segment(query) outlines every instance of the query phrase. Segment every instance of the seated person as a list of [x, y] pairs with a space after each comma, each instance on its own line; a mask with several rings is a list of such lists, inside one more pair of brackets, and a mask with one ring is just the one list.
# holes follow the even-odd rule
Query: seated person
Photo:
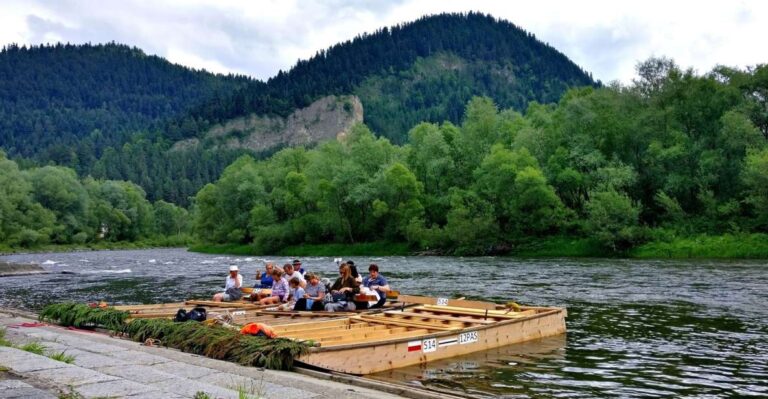
[[371, 264], [368, 269], [370, 275], [363, 279], [363, 286], [368, 288], [377, 292], [379, 296], [378, 302], [369, 306], [369, 308], [378, 308], [383, 306], [386, 301], [387, 294], [391, 289], [386, 279], [379, 272], [379, 267], [375, 264]]
[[293, 310], [297, 302], [297, 298], [304, 298], [305, 294], [305, 290], [300, 286], [300, 281], [296, 276], [289, 281], [289, 293], [287, 302], [278, 308], [280, 310]]
[[283, 273], [279, 268], [274, 268], [272, 272], [273, 282], [271, 290], [271, 296], [259, 300], [259, 304], [264, 305], [286, 303], [289, 292], [288, 282], [283, 277]]
[[262, 273], [259, 269], [256, 273], [256, 282], [253, 287], [254, 288], [264, 289], [268, 289], [272, 287], [273, 280], [272, 275], [272, 271], [274, 268], [274, 264], [271, 262], [267, 262], [265, 266], [266, 272]]
[[360, 284], [362, 283], [362, 277], [359, 273], [356, 267], [354, 262], [351, 260], [349, 260], [345, 262], [348, 266], [349, 265], [352, 277]]
[[260, 292], [263, 289], [271, 289], [273, 283], [272, 272], [274, 269], [274, 264], [271, 262], [267, 262], [265, 266], [266, 272], [264, 273], [257, 269], [256, 276], [256, 282], [253, 287], [255, 291], [251, 294], [250, 299], [251, 301], [260, 300], [270, 295]]
[[213, 296], [213, 301], [220, 302], [226, 302], [238, 300], [242, 297], [242, 293], [241, 289], [242, 285], [242, 277], [239, 273], [238, 267], [235, 264], [229, 267], [229, 274], [226, 279], [225, 284], [225, 288], [223, 292], [218, 293]]
[[301, 273], [295, 271], [292, 264], [286, 263], [283, 267], [285, 275], [285, 280], [289, 281], [294, 278], [298, 278], [300, 281], [300, 285], [302, 288], [306, 288], [306, 281]]
[[360, 287], [351, 274], [351, 270], [349, 265], [345, 263], [342, 263], [339, 268], [340, 276], [331, 287], [332, 302], [325, 304], [325, 310], [331, 312], [347, 310], [354, 311], [356, 308], [355, 304], [353, 300], [354, 295], [360, 292]]
[[293, 259], [292, 265], [294, 270], [297, 271], [307, 280], [305, 274], [307, 273], [306, 272], [302, 266], [302, 264], [300, 260], [296, 259], [294, 261]]
[[323, 300], [326, 293], [326, 289], [325, 285], [321, 283], [318, 276], [312, 273], [308, 273], [306, 276], [308, 283], [303, 298], [298, 298], [295, 307], [294, 305], [294, 310], [301, 311], [309, 310], [318, 311], [324, 309]]

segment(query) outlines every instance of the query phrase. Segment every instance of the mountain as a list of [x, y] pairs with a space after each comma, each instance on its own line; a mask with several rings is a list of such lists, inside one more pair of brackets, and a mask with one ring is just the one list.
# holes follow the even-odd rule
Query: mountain
[[80, 146], [83, 151], [93, 150], [98, 157], [106, 147], [118, 147], [128, 140], [132, 134], [162, 126], [162, 122], [185, 113], [216, 93], [226, 95], [252, 81], [243, 76], [221, 76], [176, 65], [156, 56], [149, 56], [137, 48], [111, 43], [99, 45], [79, 45], [61, 44], [26, 47], [14, 45], [4, 47], [0, 53], [0, 146], [11, 155], [36, 158], [40, 160], [68, 164]]
[[264, 82], [240, 76], [222, 76], [178, 66], [129, 46], [114, 44], [95, 45], [7, 46], [0, 53], [0, 148], [13, 158], [27, 158], [38, 164], [52, 163], [72, 167], [83, 176], [132, 181], [142, 186], [151, 200], [163, 199], [183, 205], [205, 184], [216, 179], [226, 166], [244, 151], [262, 157], [288, 145], [307, 145], [348, 132], [351, 121], [362, 119], [376, 133], [398, 143], [405, 142], [409, 129], [420, 121], [460, 121], [468, 101], [476, 94], [492, 98], [501, 108], [525, 109], [530, 101], [553, 103], [570, 87], [600, 84], [563, 54], [512, 23], [479, 13], [436, 15], [359, 36], [329, 48]]
[[404, 142], [409, 128], [421, 121], [441, 122], [445, 120], [460, 122], [466, 103], [475, 95], [492, 97], [500, 107], [523, 110], [531, 100], [545, 103], [556, 102], [568, 87], [596, 85], [591, 76], [558, 51], [510, 22], [479, 13], [428, 15], [412, 22], [362, 35], [318, 52], [312, 59], [299, 61], [289, 72], [280, 72], [263, 85], [248, 85], [227, 99], [215, 98], [190, 113], [202, 119], [216, 123], [250, 114], [287, 116], [296, 109], [305, 107], [317, 99], [329, 95], [354, 94], [360, 98], [365, 112], [365, 122], [376, 132], [397, 142]]

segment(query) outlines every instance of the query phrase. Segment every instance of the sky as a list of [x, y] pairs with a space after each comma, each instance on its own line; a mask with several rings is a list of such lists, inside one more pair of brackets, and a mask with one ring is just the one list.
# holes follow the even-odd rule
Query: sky
[[4, 0], [0, 2], [0, 44], [83, 43], [117, 42], [131, 45], [179, 64], [214, 72], [243, 74], [264, 80], [292, 67], [297, 60], [311, 57], [319, 50], [363, 33], [437, 13], [479, 11], [510, 21], [556, 48], [603, 82], [619, 81], [629, 84], [634, 76], [636, 64], [653, 56], [665, 56], [673, 59], [681, 66], [704, 74], [717, 65], [744, 67], [768, 62], [768, 47], [762, 42], [768, 35], [768, 1], [701, 1], [649, 0], [639, 1], [543, 0], [529, 1], [443, 0], [439, 1], [415, 0], [261, 0], [243, 1], [221, 0], [119, 0], [82, 1]]

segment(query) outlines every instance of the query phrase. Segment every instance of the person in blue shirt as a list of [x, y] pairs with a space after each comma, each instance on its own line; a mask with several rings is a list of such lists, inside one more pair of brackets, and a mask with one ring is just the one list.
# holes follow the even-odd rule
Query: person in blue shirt
[[362, 284], [366, 287], [378, 292], [379, 296], [379, 301], [375, 304], [368, 308], [378, 308], [383, 306], [386, 301], [387, 291], [388, 293], [391, 289], [386, 279], [379, 272], [379, 267], [375, 264], [371, 264], [368, 269], [370, 275], [364, 278]]
[[266, 270], [266, 273], [262, 273], [261, 271], [257, 271], [256, 278], [256, 283], [253, 288], [259, 288], [263, 289], [272, 287], [273, 280], [272, 275], [272, 271], [274, 267], [273, 263], [267, 262], [265, 266]]

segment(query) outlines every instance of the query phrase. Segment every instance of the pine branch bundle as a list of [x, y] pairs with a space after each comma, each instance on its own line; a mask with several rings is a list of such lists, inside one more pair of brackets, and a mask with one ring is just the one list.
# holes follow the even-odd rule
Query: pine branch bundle
[[80, 328], [91, 328], [100, 327], [114, 331], [120, 331], [124, 328], [125, 322], [129, 315], [129, 312], [121, 311], [111, 308], [92, 308], [87, 305], [67, 302], [68, 303], [53, 304], [46, 306], [40, 313], [39, 320], [55, 323], [64, 326], [72, 326]]

